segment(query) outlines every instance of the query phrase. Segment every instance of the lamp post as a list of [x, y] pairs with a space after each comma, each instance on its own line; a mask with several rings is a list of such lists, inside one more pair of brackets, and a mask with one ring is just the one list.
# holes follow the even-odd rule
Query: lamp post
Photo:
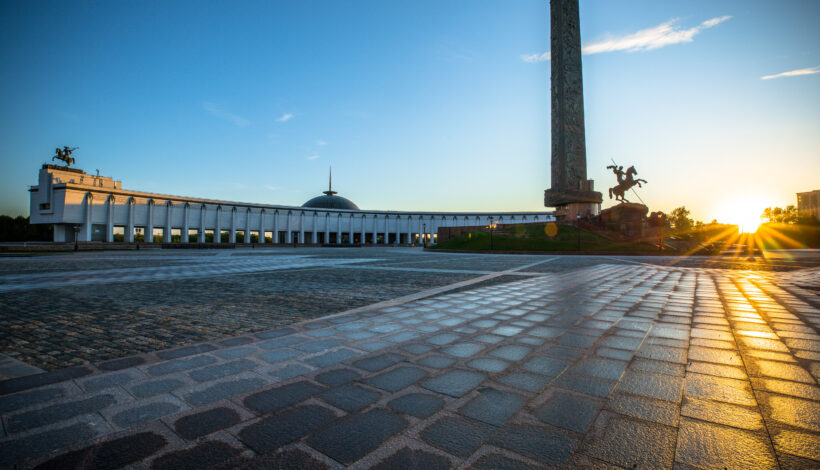
[[577, 249], [580, 253], [581, 249], [581, 237], [580, 222], [581, 216], [579, 213], [576, 217], [577, 243]]
[[75, 242], [74, 251], [78, 251], [78, 242], [79, 234], [81, 227], [80, 225], [75, 225], [73, 226]]
[[423, 230], [421, 234], [423, 246], [425, 249], [427, 245], [426, 240], [426, 235], [425, 237], [426, 231], [426, 223], [423, 223]]
[[494, 250], [494, 246], [493, 231], [497, 226], [497, 221], [491, 221], [488, 227], [490, 231], [490, 239], [491, 243], [490, 250]]

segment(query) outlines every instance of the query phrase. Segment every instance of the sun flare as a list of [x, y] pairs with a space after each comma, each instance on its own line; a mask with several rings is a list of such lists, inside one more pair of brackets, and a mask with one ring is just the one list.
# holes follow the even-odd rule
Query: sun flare
[[726, 203], [719, 212], [718, 221], [739, 226], [741, 233], [753, 233], [757, 231], [758, 227], [761, 223], [761, 215], [765, 207], [765, 203], [760, 200], [751, 198], [743, 198]]

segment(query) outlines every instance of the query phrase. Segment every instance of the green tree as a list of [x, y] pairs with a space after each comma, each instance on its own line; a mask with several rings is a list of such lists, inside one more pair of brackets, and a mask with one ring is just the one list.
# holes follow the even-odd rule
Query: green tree
[[688, 232], [693, 228], [694, 222], [692, 218], [690, 218], [690, 211], [683, 206], [676, 208], [670, 213], [668, 218], [675, 233], [681, 234]]
[[788, 205], [784, 208], [778, 207], [769, 207], [765, 209], [761, 215], [762, 220], [767, 223], [771, 223], [794, 224], [798, 223], [799, 217], [797, 207], [793, 205]]

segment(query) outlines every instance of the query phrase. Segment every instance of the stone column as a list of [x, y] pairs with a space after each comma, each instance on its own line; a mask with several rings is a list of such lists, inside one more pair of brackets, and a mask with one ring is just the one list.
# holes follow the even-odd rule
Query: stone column
[[222, 205], [216, 207], [216, 216], [214, 233], [213, 242], [216, 243], [221, 243], [221, 233], [220, 218], [222, 211]]
[[342, 239], [341, 218], [341, 213], [336, 214], [337, 230], [337, 240], [336, 244], [341, 244], [342, 242], [341, 237]]
[[579, 5], [578, 0], [551, 0], [550, 5], [551, 35], [551, 145], [551, 188], [545, 191], [545, 206], [557, 207], [556, 213], [564, 217], [591, 214], [595, 205], [602, 201], [601, 193], [594, 192], [592, 181], [587, 179], [585, 137]]
[[329, 234], [330, 233], [329, 228], [329, 212], [325, 212], [325, 219], [324, 228], [325, 226], [324, 235], [324, 241], [325, 245], [330, 243]]
[[292, 242], [292, 212], [288, 210], [287, 217], [287, 221], [286, 225], [287, 229], [285, 240], [287, 244], [291, 244]]
[[251, 242], [250, 232], [251, 228], [250, 219], [251, 211], [250, 213], [250, 208], [246, 208], [246, 226], [245, 230], [244, 243], [246, 244], [250, 244]]
[[147, 203], [147, 209], [148, 219], [144, 236], [144, 241], [147, 243], [153, 243], [153, 230], [154, 226], [153, 219], [153, 215], [154, 201], [150, 199]]
[[366, 233], [365, 224], [366, 219], [365, 218], [365, 214], [361, 214], [361, 218], [360, 237], [360, 242], [363, 246], [365, 243], [365, 237]]
[[113, 212], [115, 201], [113, 195], [109, 195], [107, 199], [107, 211], [106, 234], [106, 242], [113, 242]]
[[205, 218], [207, 209], [205, 204], [200, 204], [200, 221], [197, 236], [197, 241], [200, 243], [205, 243]]
[[299, 236], [298, 243], [300, 244], [304, 244], [305, 240], [304, 239], [304, 211], [300, 211], [299, 216]]
[[348, 222], [348, 228], [349, 244], [353, 244], [354, 242], [353, 216], [353, 213], [347, 213], [346, 215], [346, 219]]
[[189, 212], [190, 206], [188, 202], [185, 202], [183, 206], [183, 225], [180, 238], [181, 243], [188, 243], [189, 239]]
[[92, 227], [93, 205], [93, 196], [90, 192], [86, 194], [86, 208], [85, 215], [84, 228], [79, 235], [81, 239], [80, 241], [92, 241]]
[[170, 243], [172, 240], [171, 231], [172, 233], [172, 208], [173, 206], [171, 201], [166, 201], [166, 218], [165, 225], [163, 233], [163, 242]]
[[375, 213], [372, 218], [373, 222], [373, 230], [372, 234], [373, 240], [373, 244], [378, 244], [377, 237], [378, 217]]
[[128, 208], [128, 217], [127, 224], [124, 236], [124, 241], [130, 243], [134, 243], [134, 206], [135, 202], [133, 198], [129, 198], [127, 202]]
[[266, 213], [264, 208], [260, 210], [259, 225], [259, 234], [258, 243], [263, 244], [266, 242], [265, 237], [265, 228], [264, 223], [265, 215]]
[[279, 242], [279, 237], [278, 233], [279, 229], [279, 225], [278, 220], [279, 214], [278, 210], [275, 210], [273, 214], [272, 241], [273, 244], [278, 244]]

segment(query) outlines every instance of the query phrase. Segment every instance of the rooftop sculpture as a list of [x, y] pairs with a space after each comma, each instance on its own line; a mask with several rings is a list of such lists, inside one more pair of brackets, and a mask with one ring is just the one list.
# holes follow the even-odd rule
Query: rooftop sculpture
[[68, 167], [75, 162], [74, 158], [70, 156], [79, 147], [69, 148], [67, 145], [62, 148], [56, 148], [56, 155], [52, 157], [52, 161], [56, 160], [60, 160], [66, 163], [66, 167]]
[[636, 185], [640, 187], [642, 182], [647, 184], [647, 181], [639, 178], [635, 180], [634, 176], [637, 175], [637, 171], [634, 166], [630, 166], [624, 173], [622, 166], [614, 165], [606, 166], [607, 169], [612, 169], [617, 178], [618, 185], [609, 189], [609, 195], [610, 199], [615, 195], [615, 199], [623, 203], [630, 203], [624, 196], [627, 191]]

